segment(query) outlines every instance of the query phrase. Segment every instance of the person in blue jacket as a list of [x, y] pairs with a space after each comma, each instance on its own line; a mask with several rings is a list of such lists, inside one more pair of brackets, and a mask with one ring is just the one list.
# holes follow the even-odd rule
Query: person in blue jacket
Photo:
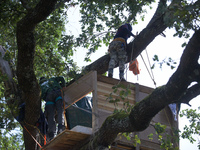
[[64, 130], [65, 129], [64, 122], [64, 112], [62, 94], [62, 88], [66, 86], [66, 85], [65, 81], [63, 77], [53, 77], [49, 79], [44, 78], [46, 77], [41, 77], [39, 82], [41, 89], [42, 93], [41, 98], [46, 101], [45, 108], [45, 114], [47, 118], [48, 124], [47, 138], [50, 140], [53, 139], [56, 133], [56, 125], [55, 116], [55, 112], [57, 112], [58, 131], [57, 134], [58, 134]]
[[124, 80], [125, 82], [124, 75], [125, 63], [127, 59], [126, 48], [127, 43], [127, 39], [131, 36], [135, 37], [135, 35], [131, 32], [132, 30], [131, 24], [127, 23], [118, 28], [116, 35], [115, 34], [114, 39], [109, 45], [110, 58], [108, 70], [108, 77], [113, 77], [113, 70], [117, 63], [119, 63], [119, 76], [120, 80]]

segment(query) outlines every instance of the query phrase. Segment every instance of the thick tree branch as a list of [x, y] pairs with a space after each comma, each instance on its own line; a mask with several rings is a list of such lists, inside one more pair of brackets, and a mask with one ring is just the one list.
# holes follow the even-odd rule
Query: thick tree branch
[[189, 105], [189, 102], [194, 98], [199, 95], [200, 95], [200, 85], [198, 84], [196, 84], [186, 90], [179, 100], [177, 100], [181, 103], [184, 103]]
[[[200, 53], [200, 41], [199, 43], [200, 37], [200, 30], [199, 30], [194, 33], [194, 34], [187, 45], [182, 55], [181, 59], [180, 64], [176, 71], [170, 78], [166, 86], [166, 96], [167, 94], [170, 100], [172, 96], [174, 100], [175, 98], [177, 101], [187, 89], [191, 82], [195, 81], [196, 77], [194, 76], [198, 76], [200, 74], [199, 70], [196, 69], [200, 67], [199, 66], [198, 61]], [[175, 96], [175, 95], [177, 95], [176, 99]]]

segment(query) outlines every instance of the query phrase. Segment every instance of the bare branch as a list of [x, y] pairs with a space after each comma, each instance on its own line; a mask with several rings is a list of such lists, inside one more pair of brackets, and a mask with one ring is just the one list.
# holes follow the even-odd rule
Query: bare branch
[[184, 93], [178, 101], [182, 103], [189, 104], [187, 105], [191, 106], [189, 103], [192, 99], [199, 95], [200, 95], [200, 85], [198, 84], [196, 84], [186, 90]]

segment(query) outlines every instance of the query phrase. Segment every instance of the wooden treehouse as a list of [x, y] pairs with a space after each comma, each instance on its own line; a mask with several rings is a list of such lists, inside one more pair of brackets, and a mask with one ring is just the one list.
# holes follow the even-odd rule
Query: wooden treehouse
[[[92, 107], [91, 118], [89, 122], [91, 124], [88, 126], [81, 125], [76, 123], [73, 128], [67, 129], [58, 135], [44, 146], [43, 147], [44, 150], [70, 150], [78, 144], [88, 138], [92, 134], [99, 129], [104, 121], [108, 116], [112, 114], [115, 108], [119, 109], [123, 109], [123, 102], [120, 101], [116, 107], [113, 103], [108, 103], [107, 96], [114, 91], [113, 90], [112, 87], [118, 84], [119, 80], [106, 77], [101, 75], [97, 75], [97, 71], [93, 71], [82, 77], [78, 80], [68, 86], [64, 92], [64, 100], [66, 104], [65, 108], [69, 110], [73, 103], [74, 104], [89, 94], [92, 95]], [[148, 139], [148, 135], [155, 132], [153, 125], [158, 122], [167, 126], [166, 131], [168, 134], [173, 135], [172, 131], [172, 127], [178, 129], [178, 122], [174, 120], [172, 113], [169, 107], [167, 107], [159, 112], [152, 120], [148, 128], [142, 132], [130, 134], [134, 137], [136, 134], [140, 139], [141, 143], [134, 147], [133, 142], [134, 141], [128, 140], [124, 137], [119, 135], [115, 140], [111, 146], [110, 150], [157, 150], [161, 149], [160, 144], [156, 135], [153, 136], [153, 140]], [[141, 100], [150, 94], [154, 89], [140, 85], [128, 82], [121, 82], [119, 83], [126, 86], [130, 86], [131, 93], [128, 97], [129, 103], [133, 105]], [[81, 119], [85, 120], [82, 116], [80, 117], [73, 112], [73, 119], [77, 116], [77, 120]], [[113, 97], [117, 97], [117, 93], [113, 93]], [[70, 118], [69, 120], [67, 116], [67, 121], [69, 124]]]

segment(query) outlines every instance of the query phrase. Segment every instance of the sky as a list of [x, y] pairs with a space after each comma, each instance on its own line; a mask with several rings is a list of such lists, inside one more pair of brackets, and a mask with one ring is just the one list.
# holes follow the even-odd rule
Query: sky
[[[180, 57], [183, 51], [182, 44], [188, 40], [184, 39], [181, 39], [177, 37], [172, 37], [175, 32], [173, 29], [166, 29], [165, 31], [166, 37], [160, 36], [162, 35], [157, 36], [153, 42], [149, 44], [149, 46], [142, 53], [137, 59], [139, 63], [139, 67], [141, 70], [138, 76], [133, 75], [133, 73], [127, 69], [125, 76], [125, 79], [130, 82], [137, 83], [148, 87], [155, 88], [155, 86], [147, 70], [151, 71], [150, 66], [154, 63], [152, 60], [153, 57], [156, 53], [159, 57], [159, 60], [164, 60], [170, 57], [177, 62], [176, 68], [179, 64]], [[170, 69], [170, 67], [165, 64], [160, 69], [160, 64], [156, 64], [154, 69], [152, 70], [155, 82], [156, 82], [156, 87], [166, 84], [170, 77], [177, 69]], [[72, 34], [77, 35], [81, 33], [80, 28], [79, 21], [80, 15], [78, 12], [79, 7], [69, 8], [68, 12], [69, 18], [69, 22], [66, 26], [67, 30]], [[147, 10], [148, 14], [143, 22], [141, 21], [136, 25], [131, 27], [133, 28], [132, 33], [134, 34], [138, 33], [144, 29], [154, 13], [157, 6], [155, 3], [155, 8], [151, 10]], [[73, 57], [79, 67], [83, 67], [91, 63], [84, 62], [84, 56], [88, 50], [81, 48], [74, 54]], [[180, 144], [180, 150], [198, 150], [197, 146], [198, 138], [197, 136], [197, 141], [194, 145], [188, 142], [190, 141], [181, 139]], [[102, 46], [96, 53], [91, 55], [91, 60], [94, 61], [103, 56], [104, 56], [108, 49], [106, 46]], [[197, 101], [200, 97], [197, 97], [190, 102], [192, 108], [185, 104], [181, 105], [181, 110], [189, 108], [197, 109], [198, 105], [197, 106]], [[184, 125], [189, 123], [186, 118], [179, 118], [179, 130], [183, 129]], [[117, 67], [114, 71], [114, 78], [119, 79], [119, 73]], [[149, 56], [150, 63], [151, 65], [149, 65], [148, 58]], [[148, 68], [144, 67], [146, 62], [147, 67]], [[134, 39], [129, 39], [130, 41]], [[128, 63], [126, 67], [128, 68]], [[144, 62], [142, 59], [143, 56]]]

